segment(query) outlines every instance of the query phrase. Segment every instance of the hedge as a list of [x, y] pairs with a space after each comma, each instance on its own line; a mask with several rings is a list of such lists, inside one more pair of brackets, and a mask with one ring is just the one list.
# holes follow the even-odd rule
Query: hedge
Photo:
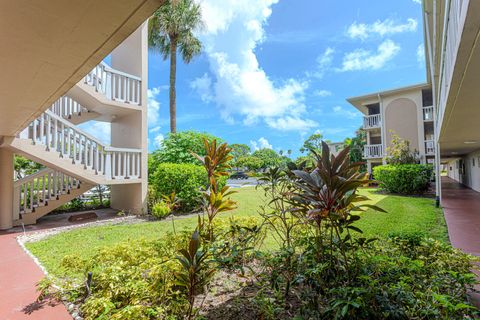
[[373, 171], [374, 177], [381, 187], [391, 193], [410, 194], [421, 194], [427, 190], [433, 173], [433, 166], [429, 165], [415, 164], [402, 164], [398, 165], [384, 165], [375, 167]]
[[[200, 191], [205, 189], [208, 181], [206, 171], [202, 166], [190, 164], [160, 163], [154, 170], [151, 183], [156, 199], [161, 200], [161, 195], [169, 195], [174, 191], [180, 200], [180, 206], [179, 211], [186, 212], [192, 211], [199, 206], [201, 199]], [[226, 183], [226, 178], [220, 180], [220, 186], [224, 186]]]

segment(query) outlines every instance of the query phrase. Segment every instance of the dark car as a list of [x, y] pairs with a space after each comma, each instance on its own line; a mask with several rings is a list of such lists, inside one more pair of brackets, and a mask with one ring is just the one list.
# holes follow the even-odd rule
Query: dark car
[[237, 172], [233, 173], [230, 177], [230, 179], [247, 179], [250, 177], [244, 172]]

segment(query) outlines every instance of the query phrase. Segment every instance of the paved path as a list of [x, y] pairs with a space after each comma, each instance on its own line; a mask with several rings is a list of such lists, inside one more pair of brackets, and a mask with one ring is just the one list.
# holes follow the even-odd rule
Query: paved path
[[15, 238], [18, 234], [14, 233], [2, 233], [0, 237], [0, 318], [3, 320], [24, 319], [37, 320], [55, 320], [72, 319], [63, 304], [41, 303], [36, 303], [37, 295], [35, 284], [44, 277], [43, 273], [30, 257], [24, 252], [17, 242]]
[[[480, 256], [480, 193], [466, 187], [447, 177], [442, 177], [442, 205], [448, 229], [449, 238], [453, 246], [473, 255]], [[472, 298], [480, 309], [480, 294], [472, 294]], [[476, 287], [480, 291], [480, 285]]]

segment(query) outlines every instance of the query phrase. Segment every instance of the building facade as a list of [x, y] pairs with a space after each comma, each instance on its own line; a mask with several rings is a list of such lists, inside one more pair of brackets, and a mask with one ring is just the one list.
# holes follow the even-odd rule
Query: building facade
[[429, 84], [421, 84], [412, 86], [385, 91], [347, 99], [350, 103], [363, 113], [363, 128], [366, 132], [367, 141], [364, 150], [364, 157], [367, 162], [367, 171], [371, 173], [374, 166], [384, 164], [388, 149], [394, 135], [409, 141], [411, 151], [418, 153], [420, 163], [434, 163], [435, 154], [432, 92]]
[[[0, 162], [0, 229], [8, 229], [15, 225], [30, 224], [65, 203], [81, 195], [97, 185], [109, 185], [111, 189], [111, 207], [131, 213], [142, 213], [146, 207], [147, 183], [147, 129], [148, 33], [147, 18], [161, 5], [162, 1], [128, 1], [121, 3], [108, 0], [93, 7], [79, 0], [66, 3], [43, 2], [35, 6], [23, 3], [2, 10], [1, 18], [25, 21], [25, 29], [7, 28], [3, 34], [10, 45], [8, 52], [0, 53], [0, 61], [9, 61], [0, 77], [0, 83], [11, 90], [2, 92], [5, 98], [0, 104]], [[17, 180], [14, 175], [14, 155], [20, 155], [44, 166], [37, 172]], [[78, 125], [93, 121], [108, 122], [111, 136], [106, 139], [103, 132], [89, 134]]]

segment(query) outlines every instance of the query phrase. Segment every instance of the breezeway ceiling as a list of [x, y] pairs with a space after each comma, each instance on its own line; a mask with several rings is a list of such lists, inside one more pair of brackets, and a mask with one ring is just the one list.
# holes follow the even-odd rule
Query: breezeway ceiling
[[11, 136], [15, 135], [76, 83], [150, 16], [161, 4], [163, 0], [51, 0], [44, 1], [30, 0], [8, 1], [0, 1], [0, 41], [2, 49], [0, 53], [0, 136]]

